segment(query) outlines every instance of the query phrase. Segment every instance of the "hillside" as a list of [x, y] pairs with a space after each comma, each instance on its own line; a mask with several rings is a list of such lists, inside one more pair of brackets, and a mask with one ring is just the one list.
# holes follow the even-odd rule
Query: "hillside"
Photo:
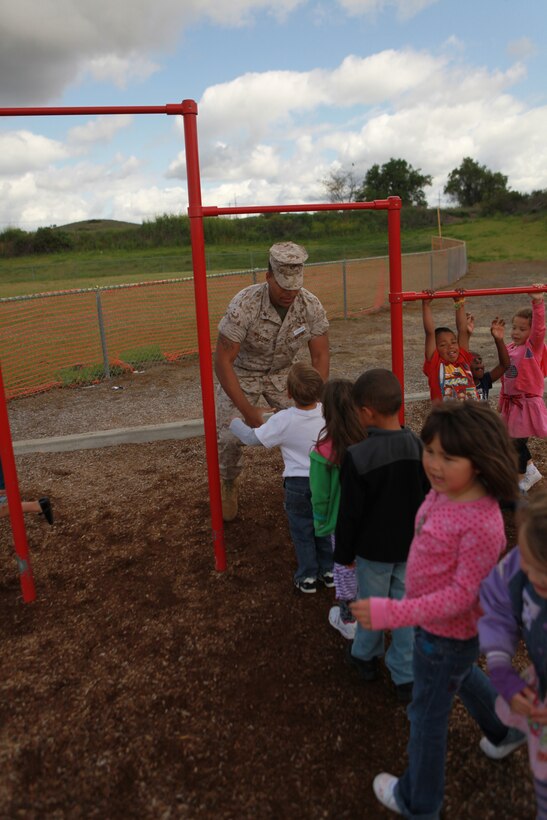
[[71, 232], [90, 232], [110, 230], [120, 230], [137, 229], [141, 227], [140, 223], [135, 223], [109, 219], [90, 219], [82, 221], [65, 224], [57, 227], [61, 230]]

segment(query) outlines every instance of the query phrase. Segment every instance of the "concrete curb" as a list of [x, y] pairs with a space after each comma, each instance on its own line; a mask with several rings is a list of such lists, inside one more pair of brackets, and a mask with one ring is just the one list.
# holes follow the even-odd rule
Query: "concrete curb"
[[184, 439], [202, 436], [204, 432], [203, 419], [194, 419], [185, 421], [136, 427], [118, 428], [109, 430], [55, 437], [15, 441], [13, 445], [14, 453], [18, 455], [36, 452], [65, 452], [84, 449], [91, 449], [130, 443], [145, 443], [154, 441]]
[[[91, 449], [130, 443], [139, 444], [164, 440], [182, 440], [202, 436], [204, 432], [203, 418], [183, 421], [135, 427], [117, 428], [109, 430], [63, 436], [17, 441], [13, 442], [14, 454], [19, 455], [40, 452], [66, 452], [85, 449]], [[405, 398], [407, 402], [429, 399], [429, 391], [415, 393], [407, 394]], [[499, 385], [495, 385], [491, 392], [491, 396], [499, 393]]]

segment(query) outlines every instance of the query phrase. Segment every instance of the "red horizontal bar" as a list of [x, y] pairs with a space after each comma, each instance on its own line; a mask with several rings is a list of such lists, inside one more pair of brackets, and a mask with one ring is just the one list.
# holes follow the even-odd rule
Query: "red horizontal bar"
[[308, 204], [297, 205], [222, 207], [213, 206], [192, 208], [188, 210], [190, 216], [216, 216], [234, 214], [292, 212], [327, 211], [356, 210], [368, 210], [372, 209], [383, 210], [400, 209], [400, 197], [391, 197], [384, 200], [377, 200], [366, 202]]
[[477, 289], [444, 291], [440, 291], [430, 294], [424, 291], [420, 292], [411, 292], [391, 293], [389, 299], [390, 302], [410, 301], [416, 301], [428, 299], [450, 298], [494, 295], [527, 294], [535, 291], [542, 292], [547, 292], [547, 285], [543, 285], [536, 287], [530, 285], [525, 287], [503, 288]]
[[0, 108], [0, 116], [34, 116], [77, 115], [128, 114], [184, 114], [184, 108], [183, 103], [177, 104], [167, 104], [163, 106], [90, 106], [68, 107], [46, 107], [14, 108]]

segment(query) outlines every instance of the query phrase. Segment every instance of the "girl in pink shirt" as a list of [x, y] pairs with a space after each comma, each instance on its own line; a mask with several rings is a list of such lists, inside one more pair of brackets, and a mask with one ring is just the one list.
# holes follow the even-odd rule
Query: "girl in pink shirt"
[[351, 607], [362, 627], [370, 629], [393, 629], [405, 626], [416, 626], [413, 662], [414, 682], [412, 702], [408, 709], [410, 731], [408, 768], [400, 778], [383, 772], [374, 779], [373, 787], [378, 800], [392, 810], [409, 818], [438, 818], [442, 804], [448, 720], [454, 696], [457, 692], [487, 738], [486, 753], [493, 757], [503, 757], [523, 741], [519, 732], [506, 729], [494, 712], [495, 690], [475, 663], [479, 655], [477, 625], [479, 614], [479, 585], [496, 563], [506, 543], [503, 519], [498, 500], [512, 501], [518, 496], [516, 457], [503, 422], [486, 403], [447, 401], [432, 410], [420, 434], [424, 444], [423, 465], [432, 488], [418, 511], [407, 565], [405, 597], [401, 600], [372, 598], [358, 601]]
[[[543, 477], [533, 462], [527, 443], [530, 436], [547, 437], [547, 411], [544, 400], [545, 319], [544, 292], [535, 291], [530, 293], [533, 307], [520, 309], [512, 318], [511, 341], [507, 346], [511, 366], [503, 373], [499, 407], [518, 452], [519, 486], [522, 491], [526, 492]], [[535, 287], [544, 287], [540, 284]]]

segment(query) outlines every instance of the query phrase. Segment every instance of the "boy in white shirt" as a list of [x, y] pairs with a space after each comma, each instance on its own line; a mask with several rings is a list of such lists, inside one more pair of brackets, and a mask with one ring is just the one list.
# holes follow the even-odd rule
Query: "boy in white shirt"
[[284, 463], [283, 478], [285, 494], [284, 507], [287, 515], [291, 537], [295, 548], [298, 567], [294, 576], [294, 582], [297, 589], [304, 593], [316, 593], [319, 582], [330, 589], [334, 586], [333, 571], [333, 557], [330, 537], [315, 537], [309, 478], [310, 462], [309, 453], [316, 443], [324, 422], [320, 400], [323, 389], [323, 380], [317, 370], [305, 362], [297, 362], [291, 368], [287, 377], [287, 393], [296, 406], [276, 412], [259, 428], [251, 428], [238, 418], [234, 418], [230, 425], [230, 431], [246, 445], [260, 445], [271, 448], [279, 445]]

